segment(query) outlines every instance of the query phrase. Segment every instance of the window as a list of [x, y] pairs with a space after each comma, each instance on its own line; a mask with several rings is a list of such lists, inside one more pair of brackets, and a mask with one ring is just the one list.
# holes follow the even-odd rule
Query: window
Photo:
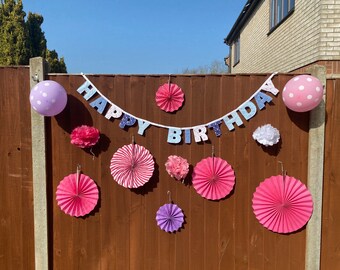
[[235, 40], [233, 48], [233, 63], [234, 67], [238, 62], [239, 64], [240, 58], [240, 37], [239, 37]]
[[295, 4], [295, 0], [271, 0], [270, 13], [270, 29], [274, 28], [282, 22], [285, 18], [291, 14], [294, 9]]

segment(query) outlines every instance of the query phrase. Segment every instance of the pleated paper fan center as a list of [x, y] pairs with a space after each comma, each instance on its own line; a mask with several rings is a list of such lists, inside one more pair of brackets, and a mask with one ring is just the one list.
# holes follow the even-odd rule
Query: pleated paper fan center
[[210, 184], [214, 184], [220, 180], [219, 176], [215, 174], [214, 175], [213, 174], [209, 180]]

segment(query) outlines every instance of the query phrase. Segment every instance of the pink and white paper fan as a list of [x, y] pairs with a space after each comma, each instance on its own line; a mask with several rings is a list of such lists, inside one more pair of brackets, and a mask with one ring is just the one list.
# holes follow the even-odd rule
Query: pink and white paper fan
[[173, 112], [177, 110], [182, 106], [184, 99], [184, 94], [182, 90], [178, 85], [170, 83], [166, 83], [159, 87], [155, 98], [157, 106], [161, 109], [167, 112]]
[[277, 175], [279, 176], [272, 176], [264, 180], [256, 189], [253, 195], [252, 203], [253, 210], [256, 217], [263, 226], [272, 231], [279, 233], [290, 233], [298, 230], [304, 226], [307, 223], [311, 216], [313, 211], [313, 204], [312, 197], [308, 189], [301, 181], [289, 176]]
[[112, 177], [118, 184], [123, 186], [127, 188], [137, 188], [147, 183], [153, 174], [154, 168], [154, 162], [153, 157], [147, 149], [137, 144], [131, 143], [133, 144], [126, 145], [116, 151], [111, 160], [110, 168]]
[[217, 200], [221, 199], [225, 197], [230, 193], [234, 186], [235, 182], [235, 178], [234, 171], [231, 166], [228, 162], [220, 158], [216, 157], [209, 157], [204, 159], [197, 163], [193, 171], [192, 183], [198, 194], [205, 198], [212, 200]]
[[76, 174], [71, 174], [65, 177], [59, 184], [57, 188], [56, 195], [57, 204], [66, 214], [77, 217], [83, 216], [88, 214], [94, 209], [97, 204], [99, 196], [99, 192], [97, 186], [93, 180], [89, 176], [82, 174], [81, 175], [79, 170]]

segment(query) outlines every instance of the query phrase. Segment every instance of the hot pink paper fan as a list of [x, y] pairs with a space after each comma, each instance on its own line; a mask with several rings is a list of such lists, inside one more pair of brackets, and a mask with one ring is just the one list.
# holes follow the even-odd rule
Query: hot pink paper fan
[[234, 171], [227, 161], [217, 157], [209, 157], [204, 159], [197, 163], [194, 169], [192, 183], [198, 194], [205, 198], [212, 200], [218, 200], [225, 197], [230, 193], [234, 186], [235, 182], [235, 178]]
[[158, 91], [156, 93], [156, 103], [158, 107], [167, 112], [172, 112], [177, 110], [182, 106], [184, 99], [184, 94], [182, 90], [178, 85], [170, 83], [171, 84], [167, 83], [159, 87]]
[[309, 191], [301, 181], [289, 176], [277, 175], [279, 176], [273, 176], [264, 180], [256, 189], [255, 193], [253, 195], [252, 205], [255, 216], [264, 227], [274, 232], [281, 233], [290, 233], [298, 230], [306, 224], [310, 218], [313, 210], [313, 204], [312, 197]]
[[88, 176], [83, 174], [79, 174], [79, 178], [77, 182], [77, 174], [70, 174], [63, 179], [59, 184], [57, 188], [56, 195], [57, 204], [66, 214], [77, 217], [87, 215], [93, 210], [96, 205], [98, 201], [99, 196], [99, 192], [97, 186], [93, 180]]
[[116, 153], [112, 157], [110, 166], [111, 174], [116, 182], [121, 185], [127, 188], [137, 188], [144, 185], [150, 179], [153, 174], [154, 168], [154, 162], [153, 157], [147, 149], [137, 144], [130, 144], [118, 149]]

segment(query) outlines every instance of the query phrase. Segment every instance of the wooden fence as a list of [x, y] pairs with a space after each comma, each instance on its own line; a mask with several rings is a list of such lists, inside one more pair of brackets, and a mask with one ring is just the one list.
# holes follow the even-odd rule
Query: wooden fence
[[[281, 173], [278, 161], [282, 161], [288, 173], [306, 183], [307, 179], [308, 141], [309, 114], [288, 111], [279, 96], [247, 122], [231, 131], [221, 124], [223, 134], [219, 138], [209, 129], [209, 142], [174, 145], [167, 143], [167, 129], [151, 127], [146, 130], [145, 136], [139, 136], [137, 126], [125, 130], [118, 127], [120, 120], [110, 121], [90, 106], [76, 90], [85, 80], [79, 75], [50, 75], [45, 78], [61, 83], [69, 94], [67, 107], [60, 115], [46, 119], [47, 135], [47, 161], [48, 183], [47, 187], [49, 232], [49, 257], [51, 269], [146, 269], [187, 269], [192, 270], [213, 269], [304, 269], [306, 237], [305, 229], [289, 235], [276, 234], [262, 227], [252, 212], [252, 195], [259, 183], [267, 177]], [[33, 212], [30, 108], [29, 101], [29, 72], [27, 67], [0, 68], [1, 134], [2, 149], [0, 156], [1, 168], [0, 227], [0, 269], [34, 269], [34, 227]], [[157, 88], [168, 81], [168, 75], [93, 75], [88, 77], [99, 90], [114, 103], [132, 114], [151, 121], [173, 126], [192, 126], [211, 121], [235, 109], [253, 94], [269, 75], [198, 75], [194, 76], [174, 75], [170, 79], [185, 91], [185, 104], [178, 113], [169, 114], [159, 110], [154, 101]], [[336, 215], [339, 187], [335, 180], [340, 171], [336, 165], [339, 153], [337, 125], [339, 96], [336, 90], [340, 88], [340, 80], [330, 80], [327, 84], [328, 97], [333, 101], [327, 104], [325, 183], [325, 194], [323, 216], [322, 269], [335, 269], [340, 266], [338, 246], [340, 236], [337, 230], [340, 220]], [[231, 195], [221, 201], [210, 201], [202, 198], [190, 184], [185, 185], [167, 175], [164, 164], [170, 154], [175, 154], [187, 158], [192, 168], [196, 163], [212, 154], [212, 145], [215, 149], [215, 155], [227, 160], [232, 166], [236, 175], [236, 185]], [[137, 189], [125, 189], [112, 180], [109, 167], [111, 158], [118, 148], [130, 143], [133, 135], [137, 144], [145, 146], [153, 155], [156, 164], [154, 175], [146, 185]], [[83, 172], [96, 181], [100, 191], [100, 201], [93, 213], [83, 218], [74, 218], [64, 214], [56, 204], [55, 195], [57, 185], [68, 174], [75, 173], [77, 164], [81, 164]], [[159, 207], [168, 201], [167, 191], [171, 191], [172, 200], [184, 210], [185, 224], [179, 232], [170, 234], [160, 230], [155, 221], [155, 214]], [[82, 124], [93, 125], [101, 131], [100, 143], [93, 148], [94, 155], [70, 144], [70, 133], [73, 128]], [[282, 139], [279, 144], [269, 148], [261, 147], [252, 138], [252, 133], [257, 127], [267, 123], [279, 128]], [[293, 75], [280, 75], [274, 76], [273, 83], [280, 90]]]

